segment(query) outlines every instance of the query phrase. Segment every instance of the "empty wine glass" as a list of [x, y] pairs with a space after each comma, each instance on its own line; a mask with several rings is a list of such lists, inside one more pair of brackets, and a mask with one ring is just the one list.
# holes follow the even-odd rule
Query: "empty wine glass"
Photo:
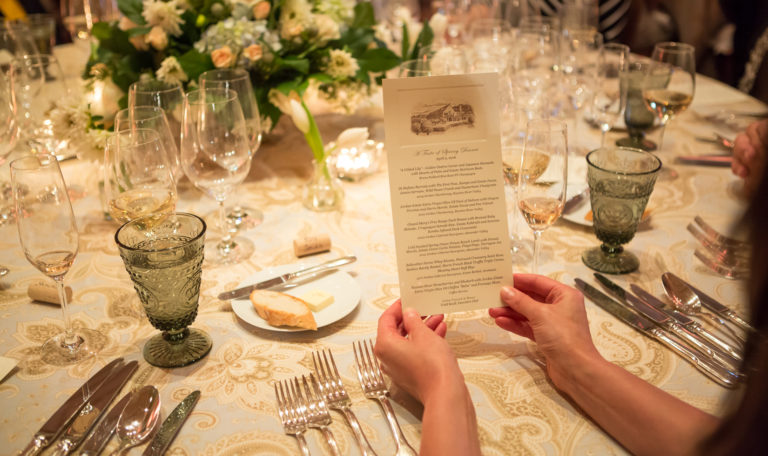
[[567, 128], [565, 122], [554, 120], [533, 120], [528, 122], [520, 168], [518, 174], [518, 205], [523, 217], [534, 232], [534, 248], [532, 272], [538, 274], [538, 262], [540, 254], [540, 240], [542, 232], [554, 223], [561, 215], [566, 198], [568, 150], [567, 139]]
[[175, 182], [179, 180], [183, 174], [181, 170], [179, 155], [179, 149], [177, 145], [178, 137], [174, 137], [172, 133], [164, 110], [156, 106], [134, 106], [118, 111], [115, 117], [114, 124], [114, 131], [118, 132], [128, 130], [133, 131], [139, 129], [147, 129], [155, 131], [159, 136], [166, 154]]
[[22, 157], [11, 162], [11, 176], [19, 237], [25, 256], [30, 263], [56, 282], [64, 320], [64, 332], [49, 339], [41, 348], [43, 362], [55, 365], [66, 365], [78, 362], [93, 355], [97, 350], [98, 341], [105, 338], [100, 332], [86, 328], [74, 328], [70, 319], [67, 296], [64, 286], [64, 278], [74, 261], [78, 251], [79, 236], [67, 189], [55, 156], [43, 154]]
[[176, 188], [171, 170], [163, 144], [157, 132], [153, 130], [137, 128], [139, 129], [118, 131], [109, 137], [105, 151], [104, 168], [105, 193], [110, 215], [122, 224], [141, 217], [155, 224], [174, 212], [177, 199]]
[[251, 154], [249, 146], [248, 132], [236, 92], [228, 89], [201, 89], [187, 93], [185, 102], [181, 140], [181, 157], [182, 167], [186, 175], [195, 186], [218, 202], [220, 223], [224, 230], [222, 238], [215, 246], [215, 251], [205, 255], [208, 260], [218, 264], [236, 263], [249, 257], [253, 251], [253, 244], [245, 238], [232, 238], [237, 229], [226, 217], [224, 202], [244, 180], [248, 174], [251, 162]]
[[423, 56], [420, 59], [408, 60], [402, 62], [399, 67], [398, 78], [420, 77], [431, 76], [431, 71], [430, 60], [427, 56]]
[[628, 69], [629, 47], [625, 45], [616, 43], [609, 43], [603, 46], [603, 56], [597, 67], [597, 81], [593, 101], [593, 119], [599, 125], [601, 132], [601, 147], [605, 146], [606, 133], [611, 130], [623, 111], [626, 103], [626, 96], [627, 86], [621, 82]]
[[62, 19], [65, 26], [75, 44], [82, 43], [82, 45], [87, 45], [91, 37], [91, 31], [95, 23], [103, 21], [110, 21], [117, 20], [120, 16], [117, 0], [63, 0], [60, 6]]
[[[4, 72], [0, 71], [0, 166], [4, 165], [8, 156], [11, 154], [16, 144], [19, 131], [16, 118], [16, 105], [15, 98], [11, 90], [10, 82]], [[10, 184], [3, 176], [0, 180], [0, 226], [12, 220], [14, 210], [12, 202], [12, 193]]]
[[[260, 113], [251, 82], [249, 73], [243, 69], [218, 69], [205, 72], [199, 76], [199, 84], [202, 89], [218, 88], [236, 91], [242, 109], [248, 131], [251, 154], [255, 155], [261, 145], [262, 135], [260, 120]], [[237, 204], [232, 208], [228, 210], [226, 215], [237, 227], [254, 228], [263, 222], [263, 213], [258, 209]]]
[[[695, 48], [689, 44], [673, 42], [664, 42], [656, 44], [651, 58], [652, 62], [647, 67], [643, 84], [642, 96], [647, 106], [656, 113], [661, 122], [662, 130], [659, 139], [659, 150], [662, 146], [665, 128], [670, 119], [687, 109], [692, 102], [695, 90]], [[660, 78], [666, 80], [666, 85], [660, 89], [658, 82]]]
[[128, 95], [128, 106], [156, 106], [162, 108], [165, 112], [171, 131], [175, 139], [180, 137], [181, 126], [184, 103], [184, 93], [180, 83], [172, 83], [155, 80], [148, 80], [146, 81], [138, 81], [130, 85]]
[[571, 132], [573, 140], [579, 138], [579, 112], [591, 102], [596, 84], [598, 67], [599, 63], [602, 59], [603, 39], [602, 35], [592, 30], [563, 30], [560, 48], [560, 65], [562, 69], [564, 87], [563, 92], [569, 103], [574, 116], [573, 128]]
[[34, 55], [40, 52], [35, 43], [28, 25], [26, 23], [12, 22], [0, 22], [0, 70], [4, 73], [8, 71], [12, 59], [22, 57], [25, 55]]

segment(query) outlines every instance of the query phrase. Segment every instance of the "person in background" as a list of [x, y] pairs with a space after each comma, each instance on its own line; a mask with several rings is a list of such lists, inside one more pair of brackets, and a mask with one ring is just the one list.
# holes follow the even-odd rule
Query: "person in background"
[[[702, 411], [604, 359], [596, 349], [591, 337], [582, 294], [576, 289], [540, 275], [515, 274], [515, 287], [504, 287], [500, 293], [506, 307], [489, 309], [489, 314], [500, 328], [535, 341], [546, 360], [546, 371], [556, 388], [569, 397], [592, 419], [631, 453], [639, 455], [680, 454], [737, 455], [765, 454], [768, 447], [768, 434], [764, 431], [768, 418], [768, 274], [768, 241], [762, 233], [768, 228], [768, 179], [761, 179], [745, 217], [753, 247], [750, 290], [751, 321], [756, 330], [748, 336], [743, 368], [747, 376], [741, 391], [734, 394], [724, 418], [719, 418]], [[413, 309], [404, 309], [398, 300], [380, 317], [375, 352], [391, 380], [424, 403], [421, 454], [462, 455], [480, 454], [474, 411], [455, 356], [443, 337], [445, 322], [436, 323], [435, 316], [423, 322]]]
[[746, 130], [738, 135], [734, 141], [732, 168], [732, 172], [736, 175], [744, 179], [744, 193], [748, 196], [754, 195], [758, 186], [763, 178], [766, 159], [768, 155], [768, 119], [763, 119], [749, 125]]

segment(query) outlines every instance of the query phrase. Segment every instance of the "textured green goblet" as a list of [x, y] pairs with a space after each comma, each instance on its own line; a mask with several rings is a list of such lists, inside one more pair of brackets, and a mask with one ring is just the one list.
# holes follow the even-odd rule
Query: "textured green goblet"
[[588, 171], [587, 175], [593, 216], [593, 224], [595, 232], [602, 245], [585, 251], [582, 255], [582, 261], [589, 267], [600, 272], [612, 274], [630, 273], [639, 267], [639, 260], [635, 255], [624, 250], [622, 245], [627, 243], [634, 237], [636, 230], [654, 186], [661, 162], [654, 154], [638, 149], [618, 147], [597, 149], [587, 154]]
[[160, 367], [179, 367], [188, 365], [202, 358], [210, 351], [212, 344], [210, 337], [201, 330], [188, 328], [197, 315], [203, 258], [206, 224], [202, 219], [192, 214], [175, 213], [158, 222], [152, 219], [139, 218], [125, 224], [117, 231], [115, 237], [123, 262], [143, 305], [151, 324], [162, 332], [148, 340], [143, 349], [144, 358], [151, 364]]

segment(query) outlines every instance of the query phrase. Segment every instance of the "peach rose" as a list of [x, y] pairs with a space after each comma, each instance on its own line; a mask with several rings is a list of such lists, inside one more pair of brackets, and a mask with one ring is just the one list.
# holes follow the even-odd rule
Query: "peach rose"
[[229, 46], [224, 46], [213, 51], [212, 50], [211, 56], [213, 63], [216, 68], [223, 68], [230, 67], [234, 62], [234, 56]]
[[166, 33], [161, 26], [154, 26], [146, 36], [145, 41], [155, 49], [161, 51], [165, 49], [168, 45], [168, 37]]
[[262, 46], [257, 44], [252, 44], [244, 49], [244, 54], [247, 58], [253, 62], [260, 60], [263, 54]]
[[266, 19], [269, 14], [271, 7], [269, 1], [260, 1], [253, 6], [253, 13], [254, 19], [259, 20]]

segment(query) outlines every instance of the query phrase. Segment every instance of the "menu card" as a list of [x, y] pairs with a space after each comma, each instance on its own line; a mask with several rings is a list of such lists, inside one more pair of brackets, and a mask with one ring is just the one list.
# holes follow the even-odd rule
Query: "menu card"
[[500, 286], [513, 285], [513, 279], [501, 157], [498, 99], [498, 74], [492, 73], [393, 79], [384, 79], [384, 114], [391, 197], [401, 298], [405, 307], [412, 307], [424, 315], [474, 310], [500, 306]]

